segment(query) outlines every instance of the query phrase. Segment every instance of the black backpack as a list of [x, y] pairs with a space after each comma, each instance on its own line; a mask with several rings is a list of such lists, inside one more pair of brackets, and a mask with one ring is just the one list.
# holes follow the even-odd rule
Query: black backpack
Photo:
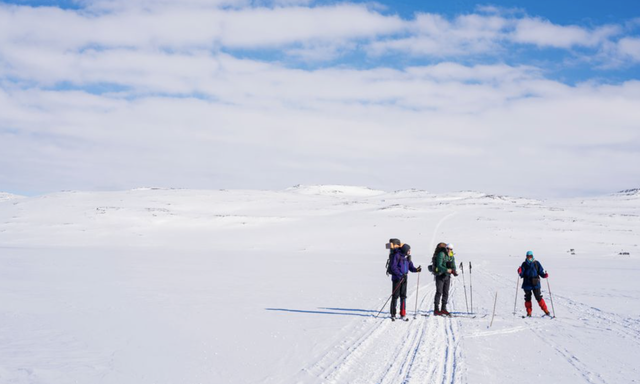
[[391, 263], [393, 258], [395, 254], [395, 250], [391, 250], [389, 253], [389, 255], [386, 264], [386, 272], [387, 276], [391, 274]]
[[436, 274], [435, 269], [436, 259], [436, 255], [435, 253], [432, 257], [432, 259], [431, 264], [427, 267], [428, 271], [435, 275]]

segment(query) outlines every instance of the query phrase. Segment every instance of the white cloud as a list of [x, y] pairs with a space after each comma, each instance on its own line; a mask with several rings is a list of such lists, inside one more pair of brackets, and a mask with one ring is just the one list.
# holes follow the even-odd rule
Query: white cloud
[[640, 37], [626, 37], [619, 40], [617, 47], [618, 47], [618, 53], [624, 58], [629, 58], [634, 61], [640, 62]]
[[[621, 155], [616, 147], [624, 143], [638, 143], [637, 126], [640, 114], [634, 107], [640, 100], [640, 82], [629, 82], [619, 86], [587, 84], [572, 87], [542, 78], [539, 72], [526, 67], [492, 66], [463, 66], [451, 63], [402, 70], [380, 69], [367, 70], [335, 69], [304, 71], [225, 56], [215, 57], [217, 67], [210, 75], [198, 74], [199, 83], [178, 77], [180, 65], [169, 65], [139, 82], [146, 88], [173, 77], [178, 89], [199, 89], [211, 95], [211, 99], [152, 97], [134, 100], [92, 95], [76, 91], [4, 90], [1, 94], [0, 127], [11, 127], [14, 133], [1, 132], [0, 149], [4, 155], [0, 163], [5, 172], [0, 183], [13, 186], [15, 176], [26, 174], [39, 181], [40, 188], [103, 188], [107, 178], [112, 188], [126, 188], [141, 184], [207, 188], [226, 187], [282, 187], [297, 182], [328, 182], [333, 180], [393, 188], [385, 179], [390, 173], [414, 186], [435, 189], [431, 180], [440, 175], [450, 174], [449, 189], [478, 189], [494, 191], [498, 182], [502, 189], [518, 190], [520, 184], [552, 185], [576, 174], [588, 175], [576, 179], [574, 185], [596, 185], [604, 175], [587, 172], [594, 167], [628, 180], [629, 175], [638, 176], [637, 166], [622, 161], [638, 160], [638, 150]], [[585, 150], [598, 152], [598, 157], [584, 157]], [[425, 174], [432, 176], [423, 180], [415, 176]], [[521, 155], [525, 152], [537, 154], [533, 157]]]
[[509, 26], [509, 20], [500, 17], [479, 15], [468, 15], [460, 16], [451, 21], [437, 14], [417, 14], [415, 21], [411, 22], [409, 28], [412, 33], [407, 37], [389, 39], [372, 42], [369, 47], [369, 52], [373, 55], [385, 54], [390, 51], [396, 51], [405, 52], [415, 56], [431, 56], [438, 57], [463, 56], [499, 50], [499, 43], [504, 33], [504, 29]]
[[[170, 0], [75, 0], [80, 4], [88, 11], [96, 13], [115, 12], [119, 12], [133, 10], [155, 10], [165, 8], [171, 8], [175, 9], [177, 5], [176, 1]], [[239, 7], [246, 7], [252, 4], [252, 0], [180, 0], [179, 7], [200, 8]]]
[[358, 5], [340, 4], [326, 7], [297, 7], [218, 9], [179, 8], [148, 11], [128, 9], [119, 13], [92, 15], [70, 10], [61, 10], [53, 8], [37, 8], [0, 6], [0, 44], [26, 44], [53, 49], [68, 50], [88, 47], [115, 48], [121, 47], [136, 48], [160, 47], [177, 49], [225, 47], [234, 48], [254, 48], [279, 46], [296, 43], [367, 38], [395, 32], [404, 28], [404, 22], [397, 16], [385, 16]]
[[556, 25], [546, 20], [535, 18], [526, 18], [517, 21], [515, 29], [511, 37], [514, 42], [534, 44], [541, 47], [570, 48], [577, 46], [594, 47], [600, 45], [611, 37], [621, 32], [620, 26], [606, 26], [591, 30], [581, 27], [573, 25], [568, 26]]
[[[194, 0], [179, 7], [171, 3], [112, 1], [95, 2], [87, 11], [0, 5], [0, 164], [0, 184], [18, 189], [125, 188], [141, 185], [167, 185], [189, 187], [283, 187], [298, 183], [353, 183], [393, 189], [399, 186], [387, 178], [394, 173], [409, 186], [433, 189], [431, 181], [448, 174], [452, 181], [446, 188], [495, 191], [494, 187], [517, 190], [526, 182], [551, 185], [575, 174], [588, 174], [574, 182], [583, 187], [605, 179], [588, 171], [597, 168], [625, 179], [637, 175], [638, 146], [636, 105], [640, 99], [640, 83], [629, 81], [619, 85], [601, 85], [594, 81], [572, 86], [545, 78], [544, 70], [531, 65], [506, 65], [498, 58], [513, 43], [543, 47], [611, 49], [613, 55], [636, 61], [637, 38], [626, 36], [617, 41], [618, 27], [558, 26], [544, 20], [512, 15], [474, 14], [450, 18], [422, 13], [410, 21], [366, 6], [347, 4], [327, 6], [273, 5], [254, 7], [240, 1], [221, 9], [218, 2]], [[337, 65], [307, 71], [271, 60], [239, 59], [235, 50], [266, 52], [310, 62], [326, 62], [344, 55], [371, 52], [369, 70]], [[386, 67], [375, 56], [389, 53], [436, 57], [435, 64]], [[498, 59], [471, 66], [454, 62], [456, 58], [492, 55]], [[581, 151], [597, 151], [597, 159], [583, 159]], [[112, 91], [98, 95], [100, 86]], [[618, 153], [622, 144], [632, 151]]]

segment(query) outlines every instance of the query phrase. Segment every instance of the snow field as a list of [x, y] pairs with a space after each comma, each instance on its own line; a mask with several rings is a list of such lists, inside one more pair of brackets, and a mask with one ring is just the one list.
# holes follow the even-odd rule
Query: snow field
[[[468, 192], [437, 195], [415, 190], [387, 193], [356, 187], [329, 186], [313, 187], [300, 186], [284, 191], [201, 191], [144, 189], [120, 192], [66, 192], [31, 198], [2, 194], [0, 209], [0, 383], [414, 383], [638, 383], [637, 359], [640, 355], [640, 249], [640, 199], [637, 193], [545, 202]], [[464, 262], [467, 294], [471, 284], [467, 263], [472, 262], [473, 303], [477, 318], [446, 318], [421, 316], [431, 311], [435, 284], [426, 270], [436, 241], [453, 242], [458, 263]], [[418, 317], [413, 320], [418, 274], [409, 274], [407, 306], [410, 322], [390, 322], [386, 305], [379, 319], [374, 317], [391, 292], [391, 284], [383, 269], [387, 254], [383, 243], [395, 236], [412, 245], [414, 262], [425, 267], [420, 277]], [[531, 249], [549, 272], [557, 319], [535, 318], [542, 313], [534, 302], [534, 318], [523, 319], [522, 291], [517, 289], [517, 315], [513, 315], [517, 268]], [[466, 312], [464, 289], [461, 275], [453, 280], [449, 311]], [[493, 326], [488, 329], [496, 291], [499, 297]], [[545, 280], [542, 293], [551, 309]]]

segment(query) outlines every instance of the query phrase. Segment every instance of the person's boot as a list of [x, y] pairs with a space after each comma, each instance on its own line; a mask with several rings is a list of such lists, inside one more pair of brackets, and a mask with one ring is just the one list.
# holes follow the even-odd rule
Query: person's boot
[[525, 301], [525, 306], [527, 314], [526, 316], [529, 317], [531, 317], [532, 311], [532, 302], [530, 301]]
[[443, 305], [441, 310], [441, 314], [445, 316], [451, 316], [451, 314], [447, 311], [446, 306], [446, 305], [447, 304]]
[[436, 303], [434, 306], [434, 315], [438, 316], [441, 315], [441, 312], [438, 305]]
[[546, 315], [550, 316], [550, 312], [549, 312], [545, 302], [544, 299], [541, 298], [538, 302], [538, 303], [540, 307], [544, 312]]

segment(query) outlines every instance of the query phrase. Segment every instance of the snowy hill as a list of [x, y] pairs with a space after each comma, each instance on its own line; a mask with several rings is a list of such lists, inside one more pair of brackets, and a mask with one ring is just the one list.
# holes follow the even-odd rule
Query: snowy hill
[[348, 186], [338, 185], [297, 185], [287, 189], [286, 192], [293, 192], [303, 194], [315, 195], [342, 196], [359, 197], [374, 196], [384, 194], [384, 191], [375, 190], [367, 187]]
[[[282, 191], [223, 190], [218, 191], [148, 188], [117, 192], [65, 192], [26, 198], [0, 193], [0, 362], [0, 382], [26, 383], [445, 383], [538, 383], [542, 381], [565, 383], [628, 383], [640, 377], [636, 362], [640, 355], [640, 284], [635, 275], [640, 266], [640, 202], [635, 191], [591, 198], [542, 201], [469, 191], [438, 194], [417, 190], [387, 192], [348, 186], [298, 186]], [[457, 263], [464, 263], [464, 274], [453, 280], [449, 309], [462, 315], [471, 304], [471, 285], [474, 317], [443, 318], [430, 316], [435, 288], [431, 274], [409, 274], [408, 304], [412, 321], [393, 324], [387, 317], [391, 284], [383, 269], [387, 255], [384, 245], [393, 236], [412, 245], [414, 263], [426, 266], [438, 241], [455, 243]], [[557, 319], [523, 318], [523, 299], [515, 271], [530, 249], [548, 272]], [[498, 296], [494, 324], [489, 328], [496, 292]], [[547, 281], [543, 281], [543, 294], [549, 299]]]
[[21, 196], [4, 192], [0, 192], [0, 202], [6, 201], [20, 199], [24, 197], [22, 196]]

